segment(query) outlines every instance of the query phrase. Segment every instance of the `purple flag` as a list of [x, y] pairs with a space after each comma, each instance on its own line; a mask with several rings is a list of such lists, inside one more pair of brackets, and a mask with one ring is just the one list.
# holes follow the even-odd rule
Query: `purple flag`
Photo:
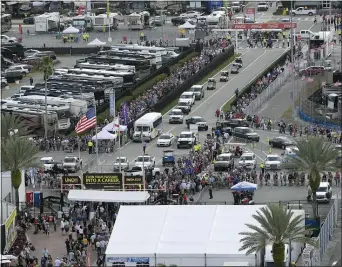
[[124, 125], [127, 125], [128, 123], [129, 118], [128, 117], [128, 106], [126, 102], [125, 102], [123, 106], [123, 111], [122, 109], [123, 115]]

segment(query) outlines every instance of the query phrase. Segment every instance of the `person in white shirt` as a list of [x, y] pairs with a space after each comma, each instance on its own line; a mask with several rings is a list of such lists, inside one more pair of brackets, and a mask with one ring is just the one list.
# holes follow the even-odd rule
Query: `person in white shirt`
[[59, 267], [61, 263], [61, 262], [58, 257], [57, 257], [55, 261], [55, 267]]

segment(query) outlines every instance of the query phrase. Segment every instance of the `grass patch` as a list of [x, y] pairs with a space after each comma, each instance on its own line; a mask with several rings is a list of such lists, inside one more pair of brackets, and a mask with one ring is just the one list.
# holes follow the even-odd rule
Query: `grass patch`
[[214, 76], [218, 73], [224, 69], [231, 63], [235, 60], [235, 58], [242, 56], [240, 55], [242, 54], [238, 53], [230, 57], [222, 63], [216, 68], [211, 72], [204, 77], [202, 79], [198, 84], [203, 84], [207, 82], [208, 78], [210, 78]]
[[292, 106], [293, 105], [289, 106], [289, 108], [283, 113], [281, 118], [282, 118], [286, 120], [292, 119]]
[[178, 98], [175, 99], [161, 110], [161, 113], [164, 115], [165, 114], [171, 109], [176, 106], [178, 102]]

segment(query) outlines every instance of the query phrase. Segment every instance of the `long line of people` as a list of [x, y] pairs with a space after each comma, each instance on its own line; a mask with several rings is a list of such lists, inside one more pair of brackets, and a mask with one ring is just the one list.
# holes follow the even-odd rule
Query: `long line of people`
[[122, 103], [120, 115], [121, 121], [124, 121], [124, 115], [123, 108], [126, 104], [128, 107], [128, 112], [126, 120], [131, 121], [135, 119], [145, 111], [153, 108], [153, 105], [192, 76], [210, 62], [215, 56], [219, 55], [222, 51], [222, 41], [218, 40], [211, 40], [209, 43], [205, 43], [200, 55], [191, 59], [182, 66], [173, 71], [168, 77], [163, 80], [158, 82], [150, 89], [142, 95], [128, 103]]

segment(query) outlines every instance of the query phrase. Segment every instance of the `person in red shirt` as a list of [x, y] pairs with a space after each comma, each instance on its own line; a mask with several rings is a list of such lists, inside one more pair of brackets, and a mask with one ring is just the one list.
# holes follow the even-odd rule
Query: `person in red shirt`
[[334, 178], [336, 186], [339, 186], [340, 184], [340, 174], [337, 170]]

